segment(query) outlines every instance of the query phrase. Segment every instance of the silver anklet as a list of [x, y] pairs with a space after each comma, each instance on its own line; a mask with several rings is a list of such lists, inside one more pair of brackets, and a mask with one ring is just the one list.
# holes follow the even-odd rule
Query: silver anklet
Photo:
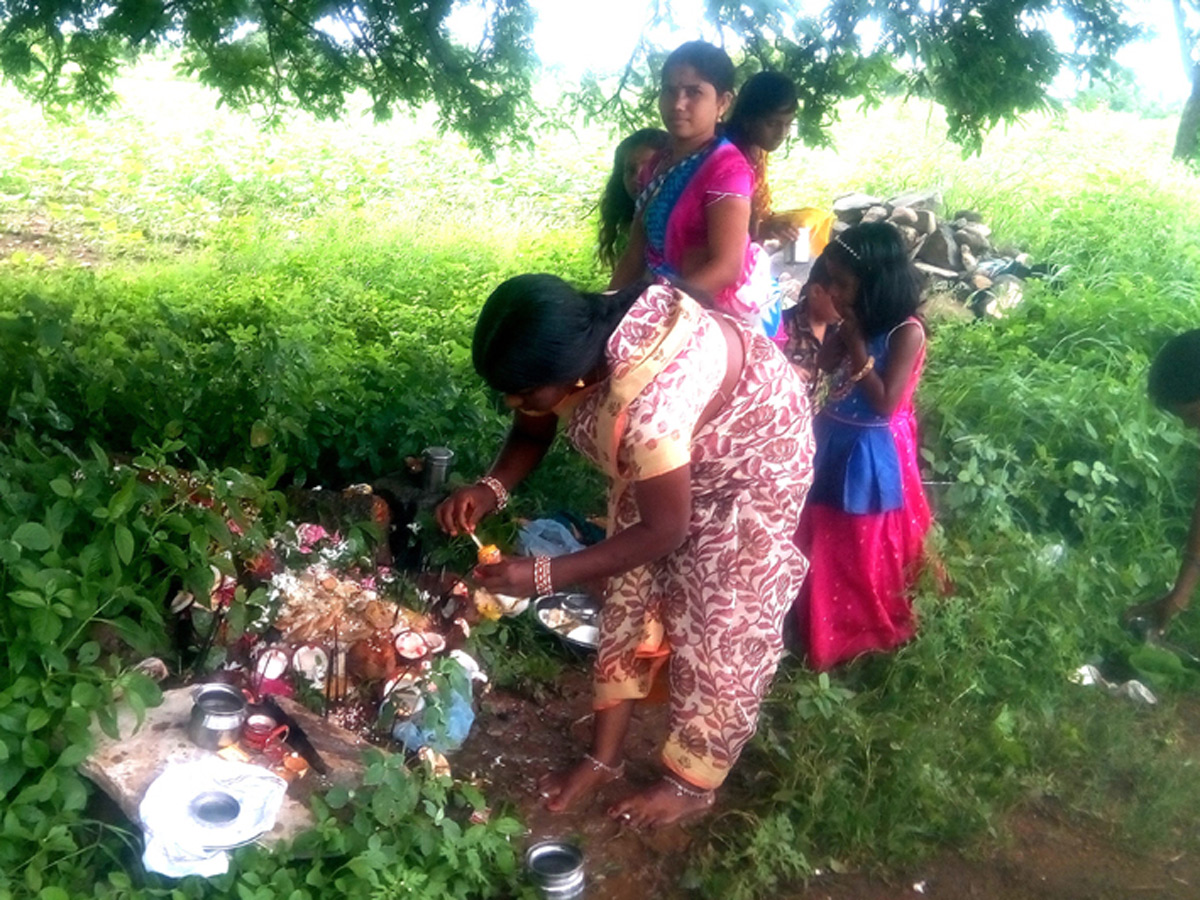
[[714, 795], [713, 789], [705, 790], [697, 790], [691, 785], [679, 778], [668, 774], [665, 778], [671, 785], [678, 796], [687, 797], [694, 799], [711, 799]]
[[591, 766], [594, 771], [603, 773], [613, 778], [619, 778], [623, 776], [625, 768], [624, 760], [615, 767], [602, 762], [589, 753], [584, 755], [583, 759]]

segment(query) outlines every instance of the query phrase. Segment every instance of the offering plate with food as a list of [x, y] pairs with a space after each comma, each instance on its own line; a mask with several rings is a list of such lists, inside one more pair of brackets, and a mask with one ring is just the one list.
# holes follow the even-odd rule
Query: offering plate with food
[[577, 592], [559, 592], [535, 598], [531, 607], [537, 621], [548, 631], [573, 648], [587, 652], [593, 651], [599, 647], [599, 617], [602, 606], [600, 601], [588, 594]]

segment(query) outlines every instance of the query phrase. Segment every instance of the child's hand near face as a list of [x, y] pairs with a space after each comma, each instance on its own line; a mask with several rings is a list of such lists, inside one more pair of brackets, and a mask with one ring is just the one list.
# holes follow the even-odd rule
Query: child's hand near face
[[836, 307], [832, 296], [826, 286], [814, 282], [809, 284], [807, 288], [807, 308], [810, 325], [829, 325], [841, 321], [842, 317]]

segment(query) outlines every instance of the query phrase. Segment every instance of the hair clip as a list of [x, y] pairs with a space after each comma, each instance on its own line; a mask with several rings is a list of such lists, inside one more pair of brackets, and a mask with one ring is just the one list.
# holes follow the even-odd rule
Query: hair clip
[[844, 249], [857, 261], [862, 261], [859, 253], [843, 240], [840, 235], [834, 238], [834, 242], [839, 245]]

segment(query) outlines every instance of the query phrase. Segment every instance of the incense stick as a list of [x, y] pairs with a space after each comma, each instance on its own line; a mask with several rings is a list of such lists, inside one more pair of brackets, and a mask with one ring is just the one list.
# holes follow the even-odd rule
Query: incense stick
[[334, 626], [334, 650], [332, 663], [335, 682], [333, 690], [333, 697], [338, 700], [338, 687], [336, 682], [339, 660], [339, 649], [338, 628], [336, 620]]
[[323, 719], [328, 717], [330, 702], [331, 670], [328, 658], [326, 664], [325, 680], [323, 687], [324, 702], [322, 710], [322, 717]]

